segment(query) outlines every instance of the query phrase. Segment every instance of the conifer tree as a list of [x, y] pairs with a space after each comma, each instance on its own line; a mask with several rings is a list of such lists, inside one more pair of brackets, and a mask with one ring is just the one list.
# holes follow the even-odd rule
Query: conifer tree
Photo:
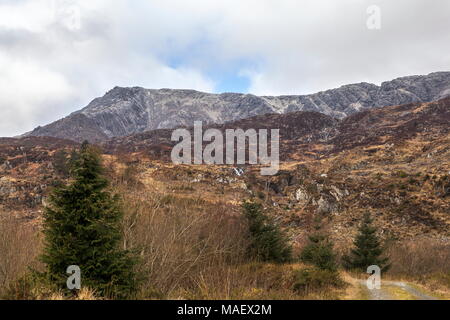
[[292, 258], [292, 249], [284, 233], [280, 229], [268, 216], [263, 213], [261, 205], [257, 203], [248, 201], [243, 204], [244, 215], [248, 222], [251, 241], [248, 249], [250, 255], [262, 261], [280, 263], [290, 262]]
[[126, 298], [131, 296], [136, 288], [136, 276], [133, 271], [136, 260], [130, 253], [120, 248], [121, 238], [121, 225], [122, 213], [118, 202], [118, 198], [107, 191], [108, 181], [103, 177], [101, 159], [97, 151], [86, 142], [82, 146], [79, 154], [71, 169], [72, 182], [67, 185], [55, 189], [50, 198], [50, 206], [46, 207], [44, 225], [45, 244], [44, 253], [41, 258], [47, 267], [45, 275], [48, 280], [55, 284], [61, 289], [67, 289], [66, 284], [68, 276], [65, 272], [70, 265], [80, 266], [82, 286], [91, 288], [101, 295], [113, 298]]
[[67, 152], [64, 150], [60, 150], [55, 153], [54, 158], [52, 163], [56, 173], [60, 176], [64, 178], [67, 178], [69, 174], [69, 162], [67, 156]]
[[320, 224], [315, 226], [316, 231], [308, 236], [309, 242], [303, 249], [300, 255], [301, 261], [311, 264], [322, 270], [332, 271], [333, 272], [337, 270], [336, 257], [333, 248], [333, 243], [325, 233], [320, 229], [322, 229]]
[[349, 269], [359, 270], [366, 273], [367, 268], [372, 265], [376, 265], [380, 267], [382, 271], [387, 271], [389, 267], [388, 258], [382, 258], [383, 250], [376, 234], [377, 229], [372, 225], [373, 221], [369, 213], [365, 213], [363, 220], [359, 228], [359, 232], [354, 241], [354, 249], [351, 250], [349, 255], [343, 257], [344, 266]]

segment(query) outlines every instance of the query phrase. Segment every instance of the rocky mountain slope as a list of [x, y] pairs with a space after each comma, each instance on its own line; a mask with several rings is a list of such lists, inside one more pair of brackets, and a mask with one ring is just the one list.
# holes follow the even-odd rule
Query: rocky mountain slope
[[319, 112], [340, 119], [363, 110], [378, 107], [404, 104], [414, 102], [428, 102], [438, 100], [450, 95], [450, 72], [439, 72], [423, 76], [413, 76], [400, 78], [377, 85], [366, 83], [353, 84], [310, 95], [270, 97], [266, 96], [260, 97], [249, 94], [226, 93], [222, 94], [211, 94], [188, 90], [151, 90], [138, 87], [128, 88], [116, 87], [100, 98], [95, 99], [85, 108], [72, 114], [65, 118], [43, 127], [39, 127], [25, 135], [38, 136], [48, 136], [81, 141], [86, 139], [92, 142], [104, 141], [110, 138], [120, 137], [152, 130], [173, 128], [181, 126], [191, 126], [195, 120], [218, 124], [270, 113], [284, 114], [299, 111], [310, 111]]
[[[317, 112], [301, 111], [284, 114], [267, 114], [221, 124], [210, 124], [203, 129], [216, 128], [222, 131], [239, 128], [246, 130], [251, 129], [280, 129], [280, 155], [284, 161], [288, 161], [329, 156], [346, 150], [350, 150], [360, 146], [371, 146], [392, 144], [422, 135], [431, 141], [436, 137], [450, 133], [450, 97], [433, 102], [409, 104], [370, 109], [351, 115], [341, 120]], [[171, 141], [172, 130], [166, 129], [159, 129], [122, 137], [112, 138], [102, 144], [105, 150], [111, 153], [118, 153], [141, 152], [159, 159], [169, 160], [172, 147], [177, 143]], [[189, 126], [189, 130], [193, 136], [193, 128]]]
[[[227, 128], [280, 128], [282, 162], [279, 174], [271, 177], [260, 176], [259, 166], [242, 166], [238, 172], [231, 166], [173, 165], [169, 160], [172, 143], [170, 139], [171, 130], [163, 129], [112, 139], [103, 145], [108, 170], [116, 170], [113, 179], [128, 180], [143, 184], [143, 188], [160, 192], [165, 195], [210, 203], [224, 203], [234, 212], [239, 212], [239, 203], [252, 196], [260, 198], [287, 230], [294, 242], [303, 240], [317, 213], [327, 216], [334, 240], [345, 243], [353, 235], [363, 212], [369, 211], [373, 214], [386, 239], [416, 239], [420, 237], [429, 237], [448, 243], [450, 239], [450, 107], [450, 97], [435, 102], [410, 104], [365, 110], [341, 120], [319, 113], [304, 111], [287, 114], [268, 114], [212, 126], [223, 130]], [[61, 150], [65, 150], [67, 157], [78, 144], [72, 141], [45, 137], [27, 137], [19, 139], [0, 139], [0, 211], [31, 221], [39, 221], [45, 199], [54, 184], [65, 177], [61, 175]]]

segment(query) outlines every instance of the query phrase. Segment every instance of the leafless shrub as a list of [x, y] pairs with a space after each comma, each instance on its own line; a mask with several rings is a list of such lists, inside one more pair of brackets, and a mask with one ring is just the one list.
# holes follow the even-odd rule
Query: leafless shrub
[[423, 240], [412, 241], [400, 243], [390, 246], [387, 252], [392, 265], [389, 274], [394, 275], [423, 276], [424, 275], [436, 273], [450, 273], [450, 244], [446, 244], [424, 239]]
[[228, 268], [235, 265], [243, 260], [246, 239], [245, 227], [239, 217], [233, 214], [225, 204], [212, 204], [203, 200], [184, 198], [173, 195], [134, 191], [125, 193], [124, 202], [125, 213], [124, 230], [124, 248], [138, 250], [141, 257], [141, 273], [147, 277], [143, 290], [144, 294], [156, 297], [167, 297], [184, 290], [195, 290], [205, 285], [206, 278], [210, 282], [221, 282], [222, 290], [227, 291], [226, 277]]
[[3, 294], [7, 287], [14, 281], [24, 275], [29, 267], [35, 267], [37, 264], [37, 258], [40, 248], [40, 240], [37, 232], [34, 227], [23, 222], [7, 214], [0, 214], [0, 294]]

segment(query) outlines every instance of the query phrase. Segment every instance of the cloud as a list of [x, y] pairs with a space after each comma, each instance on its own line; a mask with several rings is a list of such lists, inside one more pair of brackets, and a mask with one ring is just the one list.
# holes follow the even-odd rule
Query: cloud
[[24, 128], [38, 118], [49, 120], [53, 118], [50, 115], [61, 113], [51, 107], [65, 102], [66, 99], [70, 99], [76, 94], [73, 89], [62, 75], [58, 73], [52, 72], [36, 64], [23, 61], [19, 61], [0, 55], [0, 66], [8, 66], [3, 69], [0, 79], [0, 89], [1, 105], [0, 114], [2, 129], [7, 132], [14, 132], [19, 129]]
[[[103, 94], [114, 86], [140, 86], [154, 88], [190, 88], [207, 91], [214, 91], [214, 82], [197, 70], [185, 65], [174, 68], [164, 63], [153, 48], [157, 46], [157, 42], [152, 43], [133, 37], [131, 30], [137, 26], [126, 22], [117, 7], [108, 6], [105, 1], [66, 1], [34, 0], [30, 1], [9, 2], [0, 4], [0, 136], [10, 136], [19, 134], [60, 118], [85, 106], [92, 99]], [[149, 48], [138, 48], [144, 43], [148, 44]]]
[[[310, 93], [349, 83], [365, 81], [377, 83], [403, 75], [420, 74], [449, 69], [450, 31], [450, 2], [443, 0], [428, 1], [424, 0], [302, 0], [214, 0], [135, 0], [131, 1], [121, 0], [2, 0], [0, 4], [0, 136], [19, 134], [62, 117], [86, 105], [89, 101], [116, 86], [141, 86], [149, 88], [189, 88], [213, 92], [224, 90], [244, 91], [264, 95]], [[369, 30], [366, 25], [368, 17], [366, 10], [372, 4], [381, 8], [381, 30]]]

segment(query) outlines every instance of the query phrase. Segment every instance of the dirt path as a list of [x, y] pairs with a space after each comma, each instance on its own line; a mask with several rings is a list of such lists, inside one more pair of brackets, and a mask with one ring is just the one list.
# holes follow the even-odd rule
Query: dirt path
[[416, 300], [438, 300], [438, 298], [434, 297], [431, 296], [419, 290], [404, 282], [392, 282], [392, 285], [399, 287], [407, 292], [411, 295], [416, 297]]
[[359, 284], [361, 288], [361, 290], [364, 290], [368, 298], [368, 300], [394, 300], [394, 299], [390, 293], [382, 286], [381, 289], [377, 289], [369, 290], [366, 285], [366, 282], [363, 280], [359, 280]]
[[344, 278], [350, 285], [346, 295], [345, 299], [356, 300], [439, 300], [439, 298], [430, 295], [422, 291], [409, 283], [398, 281], [382, 281], [381, 289], [369, 290], [366, 285], [366, 280], [362, 280], [354, 278], [347, 274]]
[[388, 281], [383, 281], [380, 289], [369, 290], [366, 285], [366, 281], [360, 279], [359, 284], [365, 291], [366, 289], [369, 300], [438, 300], [438, 298], [429, 295], [422, 292], [408, 284], [404, 282]]

